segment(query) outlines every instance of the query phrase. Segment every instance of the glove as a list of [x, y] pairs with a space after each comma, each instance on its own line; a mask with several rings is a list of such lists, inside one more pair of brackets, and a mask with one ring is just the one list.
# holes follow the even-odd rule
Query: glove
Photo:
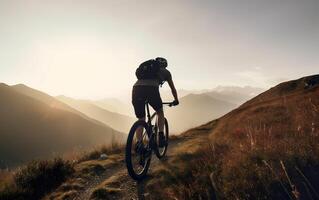
[[175, 106], [179, 105], [179, 101], [178, 100], [174, 100], [172, 103], [173, 106]]

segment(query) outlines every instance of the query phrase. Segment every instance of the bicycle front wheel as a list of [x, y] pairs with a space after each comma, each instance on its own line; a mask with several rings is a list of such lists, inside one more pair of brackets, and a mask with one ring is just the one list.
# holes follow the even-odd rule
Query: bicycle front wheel
[[152, 150], [150, 144], [150, 135], [148, 126], [146, 122], [144, 121], [138, 120], [140, 121], [135, 122], [132, 127], [130, 131], [127, 139], [126, 150], [126, 156], [125, 156], [127, 168], [129, 175], [135, 180], [142, 180], [146, 175], [150, 165], [152, 153]]

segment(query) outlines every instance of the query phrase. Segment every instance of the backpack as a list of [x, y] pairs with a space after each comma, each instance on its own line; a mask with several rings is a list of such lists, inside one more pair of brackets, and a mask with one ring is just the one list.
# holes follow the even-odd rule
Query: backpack
[[136, 74], [137, 79], [159, 79], [158, 72], [160, 71], [160, 67], [158, 62], [153, 59], [146, 61], [141, 64], [140, 65], [136, 70], [135, 76]]

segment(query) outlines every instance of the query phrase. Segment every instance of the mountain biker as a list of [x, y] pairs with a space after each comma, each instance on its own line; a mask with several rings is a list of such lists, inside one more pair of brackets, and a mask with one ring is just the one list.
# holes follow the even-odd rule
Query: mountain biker
[[[172, 94], [174, 98], [173, 105], [178, 105], [179, 103], [177, 92], [170, 72], [166, 68], [168, 64], [165, 58], [158, 57], [154, 60], [147, 61], [144, 63], [149, 62], [157, 64], [159, 67], [158, 71], [156, 72], [156, 76], [152, 78], [139, 78], [133, 87], [132, 94], [132, 103], [134, 107], [135, 114], [138, 119], [145, 121], [145, 102], [148, 101], [152, 108], [156, 111], [158, 119], [159, 139], [159, 147], [164, 147], [165, 145], [164, 129], [165, 119], [163, 109], [162, 100], [159, 91], [159, 86], [163, 84], [166, 80], [170, 87]], [[137, 145], [141, 144], [143, 129], [142, 127], [139, 127], [136, 132], [138, 140]]]

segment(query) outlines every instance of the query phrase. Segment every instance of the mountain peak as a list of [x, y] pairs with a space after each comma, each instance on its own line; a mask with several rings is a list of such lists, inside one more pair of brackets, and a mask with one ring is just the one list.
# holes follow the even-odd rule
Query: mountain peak
[[18, 87], [29, 88], [31, 88], [26, 85], [21, 83], [20, 83], [18, 84], [12, 85], [12, 87]]
[[4, 83], [0, 83], [0, 87], [8, 87], [10, 86]]

